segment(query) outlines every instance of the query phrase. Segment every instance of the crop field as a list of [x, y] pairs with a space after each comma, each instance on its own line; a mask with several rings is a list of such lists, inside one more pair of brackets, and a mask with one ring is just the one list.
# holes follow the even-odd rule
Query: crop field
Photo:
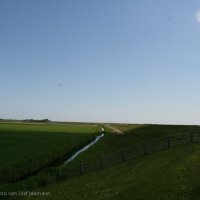
[[[12, 176], [12, 168], [16, 168], [15, 169], [14, 173], [19, 176], [15, 178], [20, 178], [21, 171], [22, 166], [18, 166], [23, 164], [23, 170], [25, 170], [28, 165], [36, 166], [33, 171], [50, 163], [58, 159], [60, 159], [65, 155], [71, 154], [75, 150], [80, 147], [92, 140], [99, 131], [99, 127], [95, 125], [73, 124], [55, 124], [47, 123], [49, 124], [12, 123], [0, 123], [0, 166], [1, 164], [0, 172], [2, 168], [3, 169], [7, 168], [9, 172]], [[29, 170], [32, 171], [27, 169], [27, 174]], [[27, 167], [30, 168], [31, 166]], [[17, 167], [19, 170], [18, 172]]]

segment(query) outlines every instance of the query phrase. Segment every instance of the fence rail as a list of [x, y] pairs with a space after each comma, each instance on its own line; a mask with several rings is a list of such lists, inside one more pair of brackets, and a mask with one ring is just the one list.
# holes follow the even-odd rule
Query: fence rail
[[111, 154], [103, 155], [99, 158], [90, 162], [82, 162], [78, 165], [70, 169], [66, 168], [63, 169], [59, 174], [59, 179], [65, 179], [86, 174], [107, 168], [117, 164], [132, 160], [133, 160], [140, 157], [149, 155], [159, 151], [166, 150], [171, 148], [175, 146], [192, 143], [199, 142], [200, 142], [200, 132], [190, 132], [192, 133], [187, 133], [171, 136], [164, 138], [158, 139], [144, 145], [139, 146], [132, 148], [127, 149], [123, 149], [120, 151], [115, 152]]

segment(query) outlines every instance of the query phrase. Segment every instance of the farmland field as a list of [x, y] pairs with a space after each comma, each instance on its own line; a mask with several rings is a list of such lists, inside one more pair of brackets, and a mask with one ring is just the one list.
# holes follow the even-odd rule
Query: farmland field
[[[95, 125], [73, 124], [55, 124], [47, 123], [49, 124], [12, 123], [0, 123], [0, 159], [1, 169], [8, 166], [16, 169], [15, 174], [19, 173], [20, 174], [19, 170], [24, 170], [30, 161], [34, 167], [34, 161], [36, 166], [34, 171], [38, 169], [42, 166], [44, 166], [56, 160], [56, 159], [60, 159], [65, 155], [71, 154], [75, 150], [80, 147], [92, 140], [99, 131], [99, 127]], [[19, 166], [20, 164], [25, 166]], [[18, 166], [19, 172], [17, 169]], [[27, 174], [29, 170], [27, 170]]]
[[83, 143], [95, 133], [99, 130], [97, 126], [81, 125], [58, 125], [52, 124], [54, 125], [38, 124], [11, 124], [0, 124], [0, 145], [1, 149], [0, 154], [0, 165], [5, 164], [9, 162], [14, 162], [22, 158], [29, 158], [37, 156], [43, 153], [58, 147], [61, 146], [61, 147], [65, 146], [69, 151], [75, 147]]

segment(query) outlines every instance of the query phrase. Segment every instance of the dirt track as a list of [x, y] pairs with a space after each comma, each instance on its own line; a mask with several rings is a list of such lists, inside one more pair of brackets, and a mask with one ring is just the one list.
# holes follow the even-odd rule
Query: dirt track
[[112, 125], [107, 124], [105, 125], [109, 128], [115, 133], [119, 135], [125, 134], [124, 133], [124, 132], [116, 128], [111, 126]]

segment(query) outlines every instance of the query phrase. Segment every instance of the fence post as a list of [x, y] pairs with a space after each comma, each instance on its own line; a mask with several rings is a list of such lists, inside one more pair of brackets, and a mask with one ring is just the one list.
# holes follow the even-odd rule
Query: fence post
[[122, 161], [125, 162], [125, 150], [123, 150], [122, 153]]
[[84, 173], [84, 163], [82, 161], [80, 165], [81, 175], [85, 174]]
[[147, 146], [145, 144], [144, 147], [144, 155], [147, 155], [148, 154], [147, 150]]
[[101, 155], [100, 162], [100, 169], [103, 169], [103, 155]]
[[167, 137], [167, 147], [169, 150], [170, 146], [170, 137]]
[[190, 142], [193, 143], [194, 142], [193, 133], [191, 131], [190, 136]]

